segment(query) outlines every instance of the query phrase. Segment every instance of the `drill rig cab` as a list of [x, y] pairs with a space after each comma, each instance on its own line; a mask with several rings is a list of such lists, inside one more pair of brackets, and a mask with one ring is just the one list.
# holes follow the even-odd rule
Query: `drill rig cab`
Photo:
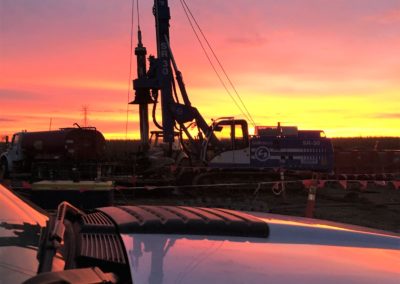
[[[249, 166], [249, 159], [250, 155], [249, 148], [249, 141], [248, 126], [246, 121], [241, 119], [236, 119], [232, 118], [219, 118], [212, 123], [209, 133], [203, 144], [201, 156], [204, 163], [216, 166], [222, 164], [225, 166]], [[211, 135], [215, 136], [218, 142], [214, 143], [212, 142]]]

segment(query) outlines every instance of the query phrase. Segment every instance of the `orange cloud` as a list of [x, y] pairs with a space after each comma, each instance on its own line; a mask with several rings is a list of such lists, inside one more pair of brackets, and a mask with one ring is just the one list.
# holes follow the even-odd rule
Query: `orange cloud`
[[[203, 1], [190, 4], [204, 31], [250, 111], [259, 125], [271, 125], [278, 121], [311, 129], [325, 129], [330, 136], [389, 135], [400, 136], [400, 124], [396, 121], [400, 102], [399, 98], [400, 42], [399, 8], [387, 1], [362, 3], [350, 1], [280, 1], [264, 0], [250, 5], [245, 1]], [[90, 122], [110, 136], [124, 138], [127, 102], [133, 99], [132, 89], [128, 100], [130, 43], [130, 3], [122, 1], [113, 2], [98, 0], [94, 6], [87, 1], [27, 1], [22, 4], [17, 1], [9, 1], [3, 4], [0, 14], [2, 21], [0, 53], [0, 95], [1, 109], [0, 133], [10, 133], [23, 129], [48, 129], [50, 117], [55, 127], [63, 127], [82, 120], [82, 105], [88, 105]], [[242, 116], [222, 87], [196, 41], [177, 1], [170, 1], [172, 17], [171, 24], [171, 43], [179, 68], [183, 73], [190, 99], [207, 120], [221, 116]], [[141, 10], [143, 38], [149, 54], [155, 54], [154, 20], [151, 13], [152, 1], [143, 1]], [[129, 137], [138, 137], [137, 106], [129, 106]], [[134, 78], [136, 64], [133, 57], [132, 73]]]

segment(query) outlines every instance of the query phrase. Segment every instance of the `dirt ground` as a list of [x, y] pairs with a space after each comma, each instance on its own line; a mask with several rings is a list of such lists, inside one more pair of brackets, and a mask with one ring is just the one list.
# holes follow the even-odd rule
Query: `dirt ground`
[[[203, 188], [195, 190], [165, 191], [160, 190], [129, 192], [120, 191], [115, 195], [116, 204], [149, 204], [180, 205], [227, 208], [239, 210], [267, 212], [271, 213], [304, 217], [306, 211], [308, 192], [301, 188], [287, 188], [285, 194], [275, 195], [270, 188], [233, 189]], [[368, 227], [400, 233], [400, 190], [396, 190], [390, 186], [380, 186], [372, 185], [363, 191], [350, 189], [346, 190], [334, 186], [323, 188], [317, 191], [315, 203], [314, 218]]]
[[[286, 187], [285, 191], [273, 190], [270, 185], [256, 186], [230, 186], [218, 187], [214, 185], [197, 188], [191, 187], [187, 188], [175, 187], [161, 188], [151, 187], [139, 189], [130, 188], [114, 190], [113, 205], [127, 205], [140, 204], [193, 206], [225, 208], [237, 210], [262, 212], [286, 215], [305, 217], [308, 199], [308, 191], [300, 184], [292, 184]], [[348, 189], [343, 189], [339, 184], [331, 184], [317, 190], [315, 200], [315, 206], [313, 212], [314, 218], [361, 226], [400, 233], [400, 189], [396, 190], [392, 184], [382, 186], [370, 181], [366, 189], [362, 190], [355, 184], [348, 184]]]

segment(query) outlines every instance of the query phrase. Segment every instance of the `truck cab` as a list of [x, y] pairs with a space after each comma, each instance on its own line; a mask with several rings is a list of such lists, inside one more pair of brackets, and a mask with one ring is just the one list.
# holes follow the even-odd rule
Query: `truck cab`
[[9, 172], [13, 171], [14, 164], [17, 162], [21, 162], [24, 159], [21, 144], [21, 142], [24, 132], [18, 132], [20, 133], [15, 133], [12, 138], [11, 142], [8, 146], [7, 150], [3, 153], [1, 153], [0, 160], [0, 180], [1, 178], [5, 178], [8, 176]]

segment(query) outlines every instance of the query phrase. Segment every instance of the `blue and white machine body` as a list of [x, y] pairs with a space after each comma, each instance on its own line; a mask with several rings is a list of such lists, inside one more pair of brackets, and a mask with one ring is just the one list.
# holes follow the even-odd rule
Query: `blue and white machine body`
[[333, 168], [333, 148], [330, 140], [326, 138], [323, 131], [315, 130], [300, 131], [295, 127], [281, 127], [278, 123], [278, 127], [264, 127], [256, 128], [256, 135], [252, 136], [248, 135], [246, 121], [243, 120], [225, 119], [214, 122], [213, 130], [220, 142], [220, 145], [212, 145], [211, 141], [207, 146], [206, 150], [203, 154], [203, 158], [212, 167], [266, 168], [282, 168], [290, 170], [326, 172], [331, 172]]
[[268, 137], [256, 136], [250, 140], [250, 166], [255, 167], [270, 167], [274, 168], [279, 167], [294, 170], [331, 171], [333, 168], [333, 149], [330, 140], [323, 137], [319, 137], [320, 131], [306, 131], [300, 132], [298, 136], [288, 137]]

